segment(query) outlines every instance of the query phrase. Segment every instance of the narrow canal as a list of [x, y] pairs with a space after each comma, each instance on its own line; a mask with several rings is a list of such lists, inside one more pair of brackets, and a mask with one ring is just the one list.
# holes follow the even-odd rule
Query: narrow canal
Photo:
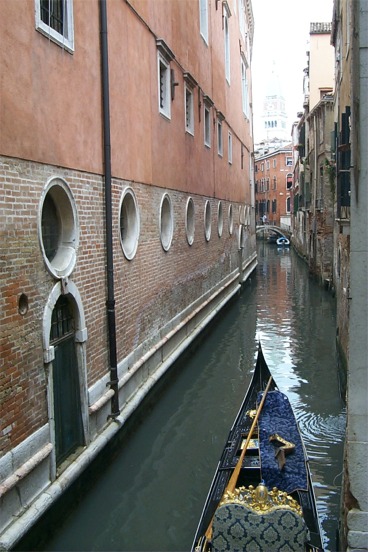
[[221, 314], [205, 337], [184, 361], [176, 366], [160, 389], [140, 411], [129, 431], [112, 446], [88, 477], [78, 484], [54, 513], [53, 520], [46, 519], [18, 549], [60, 551], [189, 551], [209, 486], [229, 429], [248, 385], [254, 365], [257, 343], [260, 338], [266, 359], [280, 389], [289, 395], [308, 450], [326, 551], [336, 551], [336, 532], [338, 524], [345, 414], [340, 392], [335, 347], [335, 306], [331, 295], [310, 279], [306, 266], [292, 250], [279, 250], [274, 246], [260, 242], [258, 246], [259, 264], [255, 275], [229, 307]]

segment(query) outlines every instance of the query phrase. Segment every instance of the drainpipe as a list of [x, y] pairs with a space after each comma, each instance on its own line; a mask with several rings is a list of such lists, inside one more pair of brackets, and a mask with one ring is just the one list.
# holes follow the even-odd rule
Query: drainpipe
[[101, 62], [102, 95], [103, 109], [103, 136], [104, 158], [105, 200], [106, 253], [107, 277], [107, 302], [106, 300], [108, 329], [109, 349], [110, 381], [107, 383], [114, 392], [111, 402], [111, 413], [109, 417], [114, 419], [120, 414], [119, 405], [119, 397], [117, 365], [116, 336], [115, 301], [114, 292], [113, 251], [112, 226], [112, 204], [111, 181], [111, 154], [110, 131], [109, 88], [108, 51], [107, 28], [107, 17], [106, 0], [100, 0]]

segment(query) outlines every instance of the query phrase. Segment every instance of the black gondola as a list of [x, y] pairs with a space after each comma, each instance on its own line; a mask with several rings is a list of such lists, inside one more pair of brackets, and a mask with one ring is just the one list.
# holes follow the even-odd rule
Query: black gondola
[[323, 551], [320, 527], [306, 451], [289, 400], [278, 389], [272, 377], [259, 344], [255, 370], [247, 392], [230, 432], [209, 491], [193, 543], [192, 552], [220, 551], [309, 552]]

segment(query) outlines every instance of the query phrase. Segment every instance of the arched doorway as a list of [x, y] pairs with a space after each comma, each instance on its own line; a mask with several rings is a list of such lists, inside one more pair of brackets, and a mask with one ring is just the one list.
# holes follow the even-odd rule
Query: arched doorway
[[60, 295], [52, 311], [50, 334], [50, 344], [54, 349], [54, 356], [52, 368], [52, 383], [54, 419], [56, 467], [58, 466], [80, 446], [85, 444], [81, 408], [81, 389], [78, 371], [78, 363], [75, 339], [75, 325], [72, 302], [67, 295]]

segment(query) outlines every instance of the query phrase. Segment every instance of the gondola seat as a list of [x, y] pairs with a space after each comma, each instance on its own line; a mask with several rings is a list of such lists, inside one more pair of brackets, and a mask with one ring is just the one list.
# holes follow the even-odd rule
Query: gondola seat
[[217, 509], [213, 520], [212, 531], [212, 549], [216, 552], [265, 552], [299, 552], [305, 549], [305, 544], [308, 538], [308, 531], [303, 518], [290, 508], [276, 508], [266, 513], [259, 513], [243, 504], [235, 503], [227, 503]]

